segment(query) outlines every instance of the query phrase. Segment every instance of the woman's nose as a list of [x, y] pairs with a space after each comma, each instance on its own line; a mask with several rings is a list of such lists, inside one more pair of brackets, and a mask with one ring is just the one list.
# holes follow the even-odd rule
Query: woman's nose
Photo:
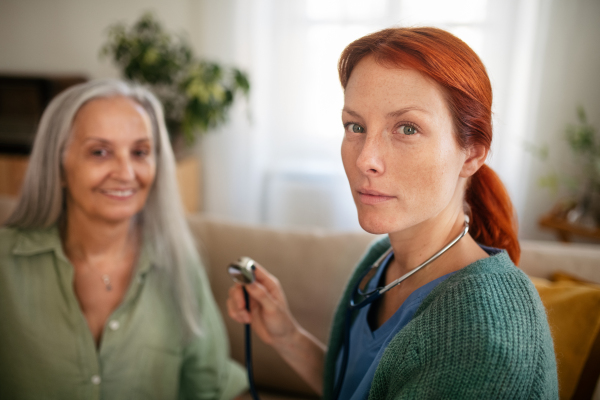
[[135, 177], [134, 167], [131, 158], [127, 156], [121, 156], [117, 158], [115, 168], [113, 172], [113, 176], [119, 180], [128, 181], [133, 180]]
[[371, 135], [367, 134], [357, 160], [357, 166], [361, 172], [367, 175], [377, 175], [384, 172], [383, 148], [384, 146], [382, 135]]

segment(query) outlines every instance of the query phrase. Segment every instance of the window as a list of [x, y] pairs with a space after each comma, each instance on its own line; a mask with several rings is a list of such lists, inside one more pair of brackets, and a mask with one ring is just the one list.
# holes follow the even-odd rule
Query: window
[[[536, 0], [273, 0], [255, 0], [243, 7], [253, 8], [250, 33], [239, 40], [252, 43], [251, 73], [253, 77], [253, 136], [250, 145], [256, 157], [246, 163], [244, 169], [230, 175], [231, 184], [244, 193], [244, 199], [255, 198], [256, 217], [242, 219], [251, 222], [261, 222], [280, 226], [301, 225], [340, 229], [359, 229], [353, 204], [341, 163], [340, 146], [343, 133], [341, 114], [343, 95], [337, 74], [337, 61], [344, 47], [355, 39], [377, 30], [394, 26], [434, 26], [450, 31], [465, 41], [480, 55], [489, 72], [495, 94], [494, 113], [501, 116], [495, 123], [495, 157], [491, 163], [500, 173], [512, 195], [520, 177], [514, 147], [524, 133], [525, 125], [513, 116], [522, 117], [527, 108], [526, 85], [510, 83], [527, 81], [527, 72], [523, 74], [514, 66], [519, 63], [527, 65], [529, 59], [519, 58], [531, 46], [535, 24]], [[511, 139], [498, 140], [498, 132], [504, 129], [511, 132]], [[522, 26], [528, 26], [529, 36], [521, 34]], [[518, 14], [524, 9], [529, 9], [529, 14]], [[224, 204], [223, 198], [213, 202]], [[248, 180], [256, 183], [250, 187]]]

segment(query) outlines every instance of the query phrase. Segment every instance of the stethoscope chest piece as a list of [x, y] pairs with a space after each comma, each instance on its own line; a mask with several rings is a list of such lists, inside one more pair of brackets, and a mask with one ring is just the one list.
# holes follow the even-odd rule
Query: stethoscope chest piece
[[228, 267], [228, 272], [231, 278], [237, 283], [244, 284], [242, 285], [253, 283], [255, 280], [254, 269], [255, 271], [255, 260], [245, 256], [232, 263]]

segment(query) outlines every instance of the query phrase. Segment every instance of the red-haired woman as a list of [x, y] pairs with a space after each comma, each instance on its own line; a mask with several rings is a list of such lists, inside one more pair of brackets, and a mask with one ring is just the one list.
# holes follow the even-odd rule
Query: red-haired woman
[[440, 399], [552, 399], [558, 397], [555, 355], [544, 308], [537, 293], [527, 276], [515, 267], [520, 255], [514, 211], [505, 189], [496, 174], [484, 164], [492, 141], [491, 109], [492, 93], [488, 76], [480, 59], [464, 42], [445, 31], [433, 28], [399, 28], [380, 31], [357, 40], [344, 49], [339, 62], [339, 73], [344, 92], [342, 157], [362, 228], [371, 233], [388, 235], [371, 246], [351, 277], [334, 318], [328, 349], [298, 325], [287, 308], [285, 297], [276, 279], [259, 266], [256, 272], [257, 282], [246, 286], [251, 300], [251, 313], [246, 312], [240, 285], [231, 288], [228, 303], [230, 316], [241, 323], [251, 323], [258, 335], [275, 349], [323, 398], [356, 399]]

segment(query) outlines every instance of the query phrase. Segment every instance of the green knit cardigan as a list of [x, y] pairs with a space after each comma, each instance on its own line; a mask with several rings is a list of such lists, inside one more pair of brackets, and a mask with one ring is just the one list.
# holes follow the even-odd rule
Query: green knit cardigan
[[[437, 286], [424, 300], [412, 319], [389, 343], [377, 368], [368, 399], [558, 399], [557, 371], [552, 339], [544, 307], [534, 286], [525, 274], [514, 265], [505, 251], [465, 267]], [[360, 262], [348, 284], [335, 314], [325, 366], [324, 387], [324, 399], [332, 399], [336, 361], [343, 342], [343, 322], [351, 291], [364, 270], [370, 267], [379, 256], [391, 246], [387, 237], [373, 244]]]

